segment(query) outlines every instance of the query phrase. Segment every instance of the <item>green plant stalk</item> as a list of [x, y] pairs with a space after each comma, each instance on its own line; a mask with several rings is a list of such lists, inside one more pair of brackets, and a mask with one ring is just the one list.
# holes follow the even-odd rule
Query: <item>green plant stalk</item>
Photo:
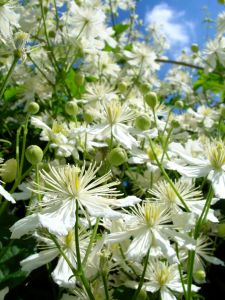
[[91, 300], [95, 300], [95, 299], [91, 291], [91, 289], [88, 281], [87, 280], [83, 270], [80, 253], [79, 240], [79, 214], [78, 216], [79, 207], [78, 200], [76, 200], [76, 210], [75, 215], [76, 213], [75, 233], [75, 242], [77, 261], [77, 276], [79, 276], [89, 297], [90, 299]]
[[23, 138], [22, 147], [21, 156], [20, 163], [19, 174], [19, 178], [21, 177], [23, 168], [24, 160], [25, 153], [26, 143], [26, 139], [28, 131], [28, 124], [29, 116], [27, 113], [24, 126], [23, 131]]
[[144, 283], [144, 279], [148, 263], [150, 251], [150, 247], [149, 247], [145, 260], [144, 268], [141, 276], [137, 290], [135, 292], [133, 298], [132, 296], [132, 300], [136, 300], [139, 294]]
[[[202, 226], [203, 225], [208, 213], [209, 209], [211, 205], [212, 198], [214, 193], [212, 187], [212, 185], [210, 185], [210, 186], [205, 204], [205, 205], [199, 218], [195, 228], [194, 235], [194, 239], [196, 240], [199, 236], [200, 231]], [[193, 250], [188, 252], [188, 279], [187, 296], [186, 300], [191, 300], [191, 289], [193, 273], [194, 265], [195, 251]]]
[[84, 268], [87, 262], [87, 260], [92, 248], [92, 246], [96, 237], [97, 232], [100, 219], [98, 218], [97, 217], [96, 221], [91, 237], [86, 251], [85, 256], [82, 262], [82, 265]]
[[15, 55], [13, 61], [9, 70], [1, 87], [0, 92], [0, 100], [1, 100], [4, 93], [9, 80], [10, 79], [16, 65], [19, 59], [19, 57]]
[[153, 153], [155, 159], [160, 170], [163, 174], [167, 180], [171, 187], [174, 191], [177, 196], [183, 205], [186, 211], [189, 212], [190, 212], [190, 210], [181, 196], [175, 187], [173, 183], [166, 172], [163, 166], [158, 159], [156, 154], [155, 153], [153, 145], [151, 139], [149, 139], [150, 146]]
[[184, 293], [184, 297], [186, 298], [186, 290], [184, 282], [184, 279], [182, 273], [181, 265], [179, 255], [179, 251], [177, 243], [175, 244], [175, 248], [178, 260], [179, 260], [178, 268], [181, 282]]
[[108, 288], [107, 277], [104, 271], [102, 272], [101, 273], [102, 280], [103, 282], [105, 295], [105, 299], [107, 300], [111, 299], [109, 297]]
[[167, 155], [167, 148], [169, 141], [170, 138], [173, 130], [172, 126], [169, 130], [165, 143], [165, 144], [164, 146], [164, 142], [162, 146], [163, 146], [163, 152], [161, 160], [161, 162], [162, 164], [165, 154]]

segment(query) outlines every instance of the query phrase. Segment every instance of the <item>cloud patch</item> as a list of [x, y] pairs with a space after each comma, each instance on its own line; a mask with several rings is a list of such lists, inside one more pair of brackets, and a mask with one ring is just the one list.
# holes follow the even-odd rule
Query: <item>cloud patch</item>
[[175, 47], [173, 46], [183, 47], [187, 46], [190, 42], [194, 31], [194, 23], [189, 21], [185, 20], [185, 11], [178, 11], [172, 8], [166, 3], [161, 3], [156, 5], [150, 10], [146, 13], [145, 17], [145, 21], [146, 25], [155, 24], [161, 28], [161, 31], [166, 38], [171, 48]]

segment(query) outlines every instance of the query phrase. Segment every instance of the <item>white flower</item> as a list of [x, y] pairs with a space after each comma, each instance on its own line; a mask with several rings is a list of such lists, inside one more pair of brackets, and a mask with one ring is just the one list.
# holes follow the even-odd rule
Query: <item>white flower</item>
[[222, 35], [221, 36], [224, 34], [225, 30], [225, 12], [223, 12], [219, 14], [217, 20], [217, 31], [218, 35]]
[[168, 224], [171, 222], [171, 216], [168, 209], [164, 209], [161, 205], [155, 203], [147, 202], [141, 205], [139, 203], [136, 207], [132, 208], [130, 213], [125, 215], [125, 231], [115, 232], [112, 233], [107, 236], [106, 241], [112, 243], [116, 243], [132, 237], [134, 237], [130, 244], [126, 252], [127, 259], [130, 259], [140, 261], [147, 253], [150, 247], [150, 256], [152, 251], [159, 253], [163, 253], [167, 258], [173, 262], [176, 262], [177, 260], [175, 251], [170, 244], [167, 233], [165, 235], [165, 229], [172, 226]]
[[13, 1], [4, 1], [7, 3], [0, 4], [0, 40], [1, 40], [5, 43], [7, 43], [8, 40], [12, 38], [12, 30], [14, 26], [17, 27], [19, 27], [19, 23], [18, 22], [20, 17], [18, 13], [17, 15], [12, 9], [12, 4], [11, 6], [10, 2], [13, 3]]
[[101, 134], [103, 138], [104, 137], [111, 137], [111, 135], [124, 147], [130, 149], [134, 146], [138, 147], [138, 142], [129, 133], [131, 127], [123, 123], [130, 121], [135, 118], [136, 113], [132, 110], [125, 104], [122, 105], [120, 102], [114, 100], [104, 105], [102, 120], [101, 124], [91, 127], [89, 133], [95, 135]]
[[12, 195], [7, 192], [1, 184], [0, 187], [0, 195], [1, 195], [8, 201], [12, 203], [16, 203], [15, 199], [12, 197]]
[[[40, 240], [42, 249], [44, 248], [47, 250], [42, 250], [39, 252], [28, 257], [20, 262], [23, 271], [29, 272], [46, 264], [58, 257], [58, 261], [56, 266], [51, 274], [53, 279], [58, 285], [62, 287], [73, 288], [76, 282], [76, 278], [75, 278], [71, 269], [59, 250], [51, 239], [47, 237], [37, 236]], [[70, 230], [66, 236], [57, 236], [56, 238], [59, 245], [61, 249], [64, 253], [70, 262], [72, 266], [76, 269], [77, 263], [76, 250], [75, 243], [74, 230]], [[89, 243], [89, 234], [81, 230], [79, 233], [79, 243], [81, 259], [83, 259], [87, 248]]]
[[10, 288], [6, 287], [0, 290], [0, 300], [4, 300], [6, 294], [8, 293], [9, 289]]
[[119, 192], [114, 189], [118, 182], [105, 183], [111, 178], [110, 172], [102, 176], [103, 177], [96, 178], [96, 174], [100, 167], [96, 168], [94, 164], [90, 165], [88, 169], [85, 172], [85, 163], [80, 171], [78, 167], [69, 165], [57, 168], [49, 166], [51, 172], [40, 171], [40, 176], [43, 181], [43, 185], [37, 185], [36, 193], [44, 196], [42, 202], [38, 204], [38, 209], [42, 206], [41, 210], [16, 222], [11, 228], [13, 238], [18, 238], [37, 227], [40, 226], [47, 228], [51, 233], [55, 233], [59, 235], [66, 235], [70, 229], [74, 227], [75, 223], [76, 200], [78, 203], [79, 207], [86, 217], [88, 217], [87, 213], [95, 217], [102, 217], [117, 218], [121, 216], [120, 212], [114, 210], [109, 206], [120, 207], [132, 205], [140, 201], [141, 200], [134, 196], [129, 196], [122, 199], [117, 199]]
[[224, 67], [225, 65], [225, 37], [219, 37], [212, 41], [210, 41], [207, 43], [205, 52], [206, 58], [206, 64], [207, 62], [206, 69], [208, 69], [209, 71], [213, 71], [216, 67], [217, 63], [218, 60]]
[[186, 164], [185, 166], [179, 164], [174, 162], [170, 161], [166, 163], [167, 168], [171, 169], [176, 170], [181, 174], [188, 177], [195, 178], [208, 176], [206, 177], [211, 181], [216, 197], [225, 198], [225, 143], [222, 141], [213, 140], [212, 142], [207, 142], [203, 154], [205, 155], [200, 158], [196, 158], [187, 153], [185, 149], [179, 144], [173, 143], [169, 146], [170, 150], [180, 156]]
[[[160, 298], [163, 300], [175, 300], [177, 299], [172, 292], [184, 293], [183, 287], [180, 278], [179, 270], [177, 264], [170, 265], [166, 262], [161, 261], [157, 260], [153, 260], [148, 263], [145, 275], [145, 281], [142, 287], [147, 291], [153, 293], [160, 291]], [[130, 280], [127, 285], [130, 287], [137, 288], [138, 284]], [[193, 285], [192, 286], [192, 291], [197, 291], [199, 288]]]

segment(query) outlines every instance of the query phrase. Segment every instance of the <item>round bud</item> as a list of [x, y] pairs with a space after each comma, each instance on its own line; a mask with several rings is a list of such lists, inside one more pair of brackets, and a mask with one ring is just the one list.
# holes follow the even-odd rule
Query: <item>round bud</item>
[[77, 85], [80, 86], [84, 84], [84, 80], [85, 78], [84, 74], [80, 73], [81, 72], [76, 72], [74, 76], [74, 80]]
[[120, 82], [118, 85], [118, 89], [121, 93], [125, 93], [127, 90], [127, 84], [124, 82]]
[[149, 92], [150, 88], [149, 84], [145, 83], [141, 84], [139, 88], [141, 92], [141, 93], [145, 94]]
[[171, 123], [171, 127], [175, 128], [179, 128], [180, 126], [179, 122], [176, 120], [172, 120]]
[[175, 106], [180, 109], [184, 108], [184, 104], [183, 101], [179, 100], [175, 102]]
[[205, 281], [206, 275], [205, 271], [203, 269], [199, 269], [201, 270], [197, 270], [194, 274], [193, 273], [195, 281], [200, 283]]
[[110, 162], [111, 165], [115, 166], [119, 166], [125, 162], [127, 161], [127, 155], [125, 150], [121, 148], [117, 147], [110, 151], [110, 152], [107, 157], [109, 162]]
[[145, 290], [141, 289], [141, 290], [138, 295], [136, 299], [139, 300], [146, 300], [147, 298], [147, 294]]
[[76, 101], [71, 101], [67, 102], [65, 106], [65, 110], [68, 115], [73, 116], [77, 115], [78, 111], [78, 107]]
[[225, 223], [220, 223], [222, 224], [218, 224], [217, 231], [218, 236], [221, 237], [225, 237]]
[[158, 101], [157, 94], [154, 92], [148, 92], [144, 97], [145, 102], [149, 105], [148, 106], [152, 108], [153, 109], [155, 108], [158, 103]]
[[144, 131], [149, 129], [151, 125], [151, 121], [150, 117], [149, 117], [146, 115], [141, 115], [137, 117], [135, 121], [135, 127], [140, 130]]
[[196, 45], [195, 43], [191, 45], [191, 48], [192, 52], [197, 53], [199, 51], [199, 47], [197, 43]]
[[94, 119], [92, 114], [88, 112], [85, 112], [83, 116], [84, 120], [86, 123], [90, 123], [93, 122], [93, 118]]
[[225, 4], [225, 0], [217, 0], [219, 4]]
[[43, 152], [41, 148], [39, 146], [35, 145], [32, 145], [30, 146], [26, 149], [25, 154], [27, 161], [33, 165], [37, 164], [41, 162], [43, 157]]
[[0, 174], [4, 182], [9, 183], [15, 180], [17, 172], [17, 163], [16, 159], [12, 158], [4, 162], [4, 164], [2, 164], [0, 170]]
[[38, 113], [40, 106], [39, 108], [39, 104], [33, 101], [29, 103], [27, 107], [27, 112], [28, 112], [33, 115]]

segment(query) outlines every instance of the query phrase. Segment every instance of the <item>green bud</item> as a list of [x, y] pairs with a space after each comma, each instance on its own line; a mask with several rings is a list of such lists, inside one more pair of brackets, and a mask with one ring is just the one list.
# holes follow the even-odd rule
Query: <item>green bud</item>
[[175, 106], [180, 109], [184, 108], [184, 104], [183, 101], [179, 100], [175, 102]]
[[152, 108], [153, 109], [155, 108], [158, 103], [158, 101], [157, 94], [154, 92], [148, 92], [144, 97], [145, 102], [149, 105], [148, 106]]
[[28, 112], [33, 115], [38, 113], [40, 106], [39, 108], [39, 104], [33, 101], [29, 103], [27, 107], [27, 112]]
[[149, 84], [145, 83], [144, 83], [140, 85], [139, 88], [142, 94], [145, 94], [149, 92], [150, 91], [150, 87]]
[[217, 0], [219, 4], [225, 4], [225, 0]]
[[138, 295], [136, 299], [139, 300], [146, 300], [147, 298], [147, 292], [144, 290], [142, 288]]
[[220, 223], [222, 224], [218, 224], [217, 231], [218, 236], [221, 237], [225, 237], [225, 223]]
[[171, 123], [171, 127], [175, 128], [179, 128], [180, 126], [179, 122], [176, 120], [172, 120]]
[[86, 123], [90, 123], [93, 122], [93, 118], [94, 119], [92, 114], [88, 112], [85, 112], [83, 116], [84, 120]]
[[15, 180], [17, 172], [17, 163], [16, 159], [12, 158], [4, 162], [5, 163], [0, 166], [0, 174], [4, 182], [9, 183]]
[[75, 82], [78, 86], [82, 86], [84, 83], [85, 78], [84, 74], [80, 73], [81, 72], [76, 72], [74, 76], [74, 80]]
[[137, 117], [135, 121], [135, 127], [140, 130], [144, 131], [149, 129], [151, 125], [151, 121], [150, 117], [149, 117], [146, 115], [141, 115]]
[[72, 100], [74, 101], [70, 101], [66, 103], [65, 108], [66, 113], [71, 116], [76, 116], [78, 112], [78, 107], [76, 101]]
[[35, 145], [32, 145], [30, 146], [26, 149], [25, 154], [27, 161], [31, 163], [33, 165], [37, 164], [41, 162], [43, 158], [43, 152], [41, 148], [39, 146]]
[[118, 85], [118, 90], [122, 93], [126, 92], [127, 90], [127, 84], [124, 82], [120, 82]]
[[119, 166], [125, 162], [127, 161], [127, 155], [125, 150], [119, 147], [117, 147], [110, 151], [110, 152], [107, 157], [109, 162], [110, 162], [111, 165], [115, 166]]
[[192, 52], [197, 53], [199, 51], [199, 47], [197, 43], [196, 45], [195, 43], [191, 45], [191, 48]]
[[194, 276], [195, 281], [199, 282], [200, 283], [205, 281], [206, 275], [205, 271], [202, 269], [201, 269], [197, 271], [193, 274]]

